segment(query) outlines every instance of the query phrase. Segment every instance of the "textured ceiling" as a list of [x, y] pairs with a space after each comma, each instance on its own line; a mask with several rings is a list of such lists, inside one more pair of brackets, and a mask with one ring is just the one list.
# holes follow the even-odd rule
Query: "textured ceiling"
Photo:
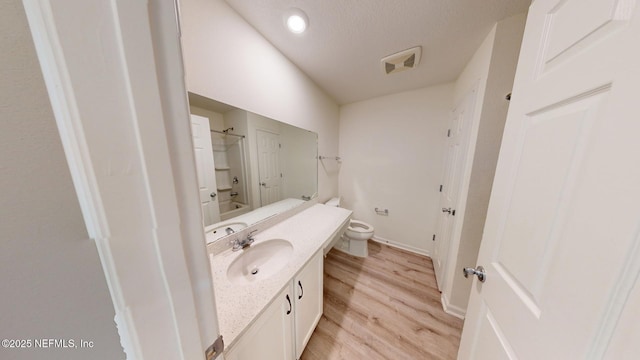
[[[374, 97], [451, 81], [455, 80], [496, 21], [526, 11], [531, 1], [527, 0], [258, 0], [225, 0], [229, 5], [340, 104], [345, 104]], [[413, 70], [387, 75], [382, 72], [380, 58], [415, 46], [422, 46], [422, 58], [419, 65]], [[284, 26], [283, 15], [290, 8], [300, 8], [309, 16], [309, 28], [301, 35], [290, 34]]]

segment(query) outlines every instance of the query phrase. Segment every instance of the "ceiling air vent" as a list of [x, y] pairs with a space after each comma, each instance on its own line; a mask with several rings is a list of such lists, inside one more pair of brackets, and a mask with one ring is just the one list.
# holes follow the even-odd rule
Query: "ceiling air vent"
[[382, 59], [381, 62], [383, 71], [387, 74], [395, 73], [414, 68], [418, 65], [421, 57], [421, 47], [420, 46], [402, 51], [388, 56]]

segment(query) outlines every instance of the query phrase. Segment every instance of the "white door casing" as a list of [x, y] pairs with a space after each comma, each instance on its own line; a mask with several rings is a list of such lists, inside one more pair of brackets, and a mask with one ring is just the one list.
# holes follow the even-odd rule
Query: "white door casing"
[[472, 123], [477, 93], [475, 85], [462, 99], [458, 105], [453, 110], [447, 136], [447, 150], [445, 156], [445, 169], [443, 175], [440, 200], [438, 211], [439, 212], [437, 230], [434, 240], [434, 253], [432, 258], [437, 282], [438, 289], [442, 291], [447, 278], [446, 265], [447, 261], [456, 261], [456, 258], [448, 259], [455, 222], [461, 216], [455, 217], [455, 211], [458, 206], [458, 200], [465, 169], [470, 130]]
[[203, 216], [204, 227], [220, 222], [219, 197], [218, 199], [215, 171], [215, 167], [210, 129], [208, 118], [191, 114], [191, 120], [192, 132], [198, 182], [200, 200]]
[[258, 155], [258, 167], [260, 188], [261, 206], [267, 205], [277, 201], [281, 200], [282, 181], [280, 169], [280, 148], [279, 135], [265, 130], [256, 130]]
[[[535, 0], [530, 9], [518, 66], [478, 262], [487, 271], [486, 283], [474, 278], [458, 359], [593, 359], [608, 358], [610, 340], [621, 336], [618, 326], [622, 313], [640, 315], [640, 303], [628, 301], [640, 272], [640, 168], [637, 164], [640, 157], [640, 109], [637, 98], [640, 75], [640, 16], [636, 1]], [[618, 343], [617, 351], [631, 360], [639, 355], [623, 350], [636, 345], [630, 340], [625, 346]], [[640, 333], [640, 319], [626, 322], [625, 332]]]
[[205, 350], [218, 335], [215, 301], [196, 189], [196, 178], [175, 3], [170, 1], [137, 2], [116, 0], [108, 1], [89, 0], [73, 1], [23, 0], [25, 9], [67, 160], [89, 236], [96, 243], [113, 303], [122, 346], [129, 359], [195, 359], [204, 357]]

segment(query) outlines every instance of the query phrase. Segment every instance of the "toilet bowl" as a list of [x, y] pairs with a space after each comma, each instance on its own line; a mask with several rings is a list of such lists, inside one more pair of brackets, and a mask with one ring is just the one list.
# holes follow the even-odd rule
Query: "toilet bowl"
[[374, 234], [374, 230], [372, 226], [364, 222], [356, 220], [351, 220], [350, 225], [347, 229], [345, 233], [349, 238], [357, 240], [367, 240], [371, 238]]
[[[374, 236], [374, 227], [362, 221], [355, 220], [351, 220], [348, 227], [343, 235], [342, 240], [337, 243], [334, 248], [358, 257], [368, 257], [368, 250], [367, 241]], [[332, 198], [324, 204], [331, 206], [340, 207], [340, 198]]]

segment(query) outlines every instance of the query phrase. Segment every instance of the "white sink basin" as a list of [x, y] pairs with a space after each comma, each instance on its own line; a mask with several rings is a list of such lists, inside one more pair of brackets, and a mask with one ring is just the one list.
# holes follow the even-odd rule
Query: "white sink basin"
[[244, 250], [229, 266], [227, 270], [227, 276], [230, 281], [235, 284], [246, 284], [265, 279], [273, 275], [283, 268], [290, 261], [290, 256], [293, 251], [293, 246], [289, 241], [282, 239], [271, 239], [254, 244]]

